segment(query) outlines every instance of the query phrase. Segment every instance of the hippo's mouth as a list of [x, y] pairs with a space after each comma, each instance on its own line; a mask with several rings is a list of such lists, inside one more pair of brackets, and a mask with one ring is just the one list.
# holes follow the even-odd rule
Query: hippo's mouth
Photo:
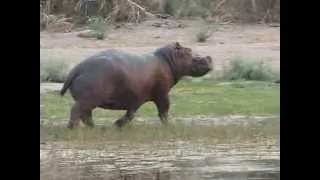
[[193, 59], [192, 66], [188, 74], [189, 76], [196, 77], [200, 77], [205, 75], [209, 72], [213, 70], [212, 60], [210, 56], [207, 56], [203, 58], [199, 57], [197, 57]]

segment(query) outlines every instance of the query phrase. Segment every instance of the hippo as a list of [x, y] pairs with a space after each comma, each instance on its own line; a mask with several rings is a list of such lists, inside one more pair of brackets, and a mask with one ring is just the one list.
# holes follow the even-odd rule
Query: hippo
[[169, 92], [172, 87], [178, 83], [181, 78], [185, 76], [198, 77], [204, 76], [213, 69], [213, 59], [209, 56], [201, 57], [195, 53], [190, 48], [182, 46], [179, 42], [173, 42], [156, 49], [152, 52], [141, 54], [132, 54], [119, 50], [113, 49], [105, 50], [87, 58], [72, 68], [60, 91], [60, 95], [63, 96], [69, 88], [72, 97], [75, 102], [70, 111], [70, 119], [67, 126], [70, 130], [75, 127], [81, 122], [88, 127], [94, 127], [92, 116], [92, 110], [99, 108], [113, 110], [125, 110], [126, 112], [123, 116], [114, 122], [114, 125], [119, 128], [131, 121], [134, 118], [137, 111], [144, 103], [152, 101], [156, 105], [161, 124], [168, 125], [168, 113], [170, 105]]

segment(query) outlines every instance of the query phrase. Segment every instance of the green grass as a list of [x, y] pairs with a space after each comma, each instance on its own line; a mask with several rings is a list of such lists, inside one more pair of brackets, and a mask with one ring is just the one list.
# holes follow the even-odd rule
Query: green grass
[[250, 141], [269, 138], [275, 138], [279, 136], [279, 121], [276, 119], [270, 119], [259, 123], [255, 123], [244, 126], [245, 125], [223, 125], [213, 126], [179, 123], [171, 124], [167, 127], [164, 127], [158, 124], [135, 124], [133, 123], [126, 126], [120, 131], [110, 124], [97, 126], [93, 129], [85, 127], [80, 127], [73, 130], [68, 130], [64, 125], [54, 126], [43, 125], [40, 129], [40, 134], [41, 140], [46, 142], [55, 141], [67, 141], [70, 143], [74, 142], [74, 145], [81, 144], [87, 146], [89, 142], [91, 147], [96, 146], [95, 148], [104, 147], [100, 142], [109, 141], [122, 143], [126, 142], [135, 143], [149, 143], [157, 141], [174, 141], [178, 140], [191, 141], [206, 141], [212, 143], [227, 142], [229, 143], [241, 141]]
[[[229, 85], [220, 85], [217, 83], [207, 80], [208, 81], [196, 82], [190, 82], [182, 81], [175, 86], [170, 93], [171, 106], [170, 109], [169, 116], [180, 117], [199, 115], [208, 115], [206, 116], [219, 115], [241, 114], [250, 115], [278, 115], [280, 112], [280, 86], [272, 83], [260, 82], [245, 83], [239, 82], [233, 83]], [[74, 102], [69, 93], [67, 93], [65, 97], [61, 97], [56, 93], [48, 93], [44, 94], [40, 94], [41, 112], [41, 118], [53, 123], [60, 122], [66, 123], [66, 120], [69, 119], [69, 111]], [[115, 120], [119, 117], [123, 115], [124, 111], [117, 111], [98, 109], [93, 110], [93, 119], [111, 118]], [[137, 117], [157, 117], [157, 109], [153, 103], [150, 102], [143, 105], [137, 112]]]

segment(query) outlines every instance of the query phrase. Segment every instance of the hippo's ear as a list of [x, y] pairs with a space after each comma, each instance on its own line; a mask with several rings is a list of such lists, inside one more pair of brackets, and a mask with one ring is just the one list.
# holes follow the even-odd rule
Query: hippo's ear
[[175, 42], [176, 49], [180, 49], [181, 47], [180, 43], [179, 42]]

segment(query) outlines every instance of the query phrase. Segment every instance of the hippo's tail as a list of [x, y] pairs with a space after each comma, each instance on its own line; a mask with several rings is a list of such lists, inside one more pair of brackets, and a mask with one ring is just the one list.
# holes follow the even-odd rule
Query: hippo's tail
[[63, 96], [69, 88], [72, 82], [75, 77], [75, 73], [73, 72], [71, 72], [64, 83], [60, 91], [60, 96]]

